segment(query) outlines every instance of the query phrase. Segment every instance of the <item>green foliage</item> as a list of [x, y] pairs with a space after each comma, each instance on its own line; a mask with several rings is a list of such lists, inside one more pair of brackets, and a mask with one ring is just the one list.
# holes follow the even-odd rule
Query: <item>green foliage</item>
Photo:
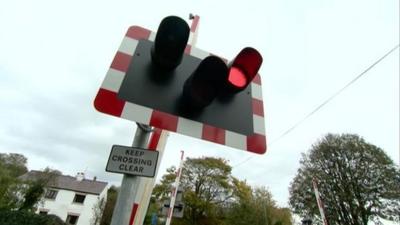
[[30, 177], [23, 181], [24, 186], [23, 184], [19, 191], [23, 196], [21, 203], [19, 205], [19, 210], [35, 210], [36, 205], [41, 199], [45, 191], [45, 187], [55, 181], [57, 176], [61, 175], [61, 172], [57, 170], [53, 170], [49, 168], [46, 168], [41, 172], [36, 173], [34, 177]]
[[47, 168], [41, 173], [37, 174], [37, 177], [33, 177], [30, 179], [22, 180], [18, 178], [27, 172], [27, 168], [26, 166], [27, 160], [25, 156], [13, 153], [7, 154], [0, 153], [0, 209], [7, 210], [17, 210], [15, 209], [23, 210], [34, 210], [35, 206], [41, 198], [44, 192], [44, 188], [48, 183], [53, 181], [55, 177], [61, 173], [58, 171]]
[[101, 223], [101, 219], [103, 215], [104, 210], [106, 205], [106, 200], [103, 198], [102, 198], [98, 200], [92, 209], [93, 215], [93, 216], [90, 222], [91, 225], [99, 225]]
[[112, 186], [108, 189], [107, 194], [107, 198], [106, 203], [103, 210], [101, 219], [100, 221], [100, 225], [107, 225], [111, 224], [111, 221], [113, 213], [114, 208], [116, 203], [118, 192], [117, 187], [113, 186]]
[[19, 208], [21, 210], [29, 210], [33, 209], [34, 205], [38, 202], [44, 193], [44, 185], [43, 183], [35, 182], [30, 185], [29, 185], [24, 194], [24, 200]]
[[60, 218], [54, 215], [42, 215], [34, 214], [33, 212], [23, 211], [0, 210], [0, 225], [66, 225]]
[[156, 198], [154, 199], [162, 200], [166, 199], [166, 197], [170, 194], [171, 188], [171, 184], [175, 181], [176, 175], [176, 167], [172, 166], [173, 167], [167, 168], [167, 173], [163, 175], [161, 180], [160, 183], [155, 186], [153, 190], [152, 195]]
[[147, 211], [144, 221], [143, 225], [150, 225], [151, 223], [153, 213], [155, 213], [157, 216], [160, 206], [157, 202], [156, 202], [154, 197], [153, 196], [150, 200], [150, 202]]
[[27, 172], [26, 164], [27, 160], [23, 155], [11, 153], [9, 154], [0, 153], [0, 209], [9, 209], [17, 207], [17, 206], [20, 201], [18, 194], [19, 190], [21, 186], [21, 182], [17, 178], [21, 175]]
[[349, 134], [337, 135], [329, 134], [312, 146], [308, 155], [304, 154], [300, 162], [301, 166], [290, 187], [290, 204], [296, 213], [303, 215], [307, 215], [319, 217], [318, 207], [316, 202], [312, 185], [312, 179], [315, 178], [318, 182], [318, 188], [322, 199], [325, 205], [326, 216], [331, 225], [336, 224], [366, 224], [372, 220], [378, 220], [382, 218], [390, 220], [399, 220], [400, 210], [400, 172], [391, 159], [385, 154], [383, 150], [373, 145], [366, 142], [360, 136]]
[[185, 212], [184, 220], [193, 225], [200, 224], [205, 224], [204, 220], [208, 221], [212, 221], [213, 224], [219, 224], [220, 216], [219, 209], [226, 201], [232, 197], [232, 183], [231, 168], [227, 163], [227, 161], [221, 158], [204, 157], [202, 158], [187, 158], [184, 163], [181, 180], [181, 186], [184, 190]]
[[[276, 206], [271, 194], [268, 190], [262, 187], [258, 188], [253, 188], [244, 181], [240, 181], [231, 175], [231, 166], [228, 165], [227, 161], [221, 158], [204, 157], [200, 158], [189, 158], [184, 162], [180, 186], [184, 190], [183, 199], [185, 206], [183, 219], [175, 218], [171, 221], [173, 225], [280, 225], [291, 225], [291, 215], [289, 209], [281, 209]], [[168, 197], [171, 190], [171, 186], [175, 179], [176, 168], [171, 167], [163, 177], [153, 190], [153, 196], [155, 201], [161, 202]]]
[[234, 183], [234, 198], [237, 200], [230, 204], [230, 206], [227, 211], [227, 224], [232, 225], [246, 225], [250, 224], [259, 225], [292, 225], [292, 219], [291, 214], [289, 209], [277, 207], [275, 202], [272, 198], [272, 194], [264, 187], [259, 187], [253, 188], [246, 184], [246, 182], [244, 181], [235, 180]]
[[6, 154], [4, 153], [0, 153], [0, 167], [5, 171], [1, 171], [6, 173], [10, 176], [13, 177], [17, 177], [26, 173], [27, 171], [26, 162], [27, 164], [27, 158], [24, 156], [20, 154], [12, 153]]

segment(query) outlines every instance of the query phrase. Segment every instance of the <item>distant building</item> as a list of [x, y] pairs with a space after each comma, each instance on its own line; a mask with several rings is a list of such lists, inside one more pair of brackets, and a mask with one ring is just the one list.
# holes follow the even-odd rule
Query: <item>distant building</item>
[[[69, 225], [90, 225], [91, 220], [94, 216], [93, 209], [101, 199], [106, 199], [107, 191], [106, 187], [108, 182], [97, 181], [95, 176], [94, 179], [85, 179], [84, 173], [78, 173], [75, 177], [63, 175], [58, 175], [51, 184], [48, 185], [45, 191], [44, 197], [38, 207], [37, 212], [39, 214], [53, 214], [58, 216]], [[41, 171], [31, 171], [20, 177], [23, 179], [33, 179], [41, 174]]]

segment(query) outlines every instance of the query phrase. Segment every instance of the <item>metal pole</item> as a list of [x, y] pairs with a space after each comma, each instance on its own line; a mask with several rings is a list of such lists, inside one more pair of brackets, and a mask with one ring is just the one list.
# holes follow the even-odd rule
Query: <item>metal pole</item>
[[[138, 188], [140, 184], [140, 177], [131, 175], [124, 174], [121, 185], [120, 190], [118, 194], [117, 201], [114, 209], [112, 218], [111, 225], [129, 225], [130, 217], [132, 211]], [[140, 125], [138, 124], [132, 146], [137, 147], [146, 148], [149, 135], [151, 131], [144, 125]]]
[[[157, 163], [156, 172], [156, 176], [153, 178], [141, 178], [140, 186], [139, 191], [141, 192], [137, 194], [140, 199], [136, 198], [135, 205], [137, 205], [137, 211], [131, 215], [131, 220], [129, 225], [143, 225], [147, 210], [149, 205], [152, 192], [159, 169], [159, 166], [161, 163], [168, 136], [168, 131], [155, 128], [153, 132], [148, 145], [149, 150], [159, 151], [159, 157]], [[133, 219], [133, 224], [132, 222]]]

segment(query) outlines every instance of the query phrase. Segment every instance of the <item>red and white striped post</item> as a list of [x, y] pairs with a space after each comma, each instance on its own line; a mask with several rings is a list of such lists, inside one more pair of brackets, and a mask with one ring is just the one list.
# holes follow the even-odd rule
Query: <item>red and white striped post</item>
[[170, 225], [172, 218], [175, 201], [179, 185], [180, 179], [182, 173], [182, 169], [184, 156], [184, 151], [181, 151], [181, 155], [179, 167], [176, 173], [176, 177], [175, 182], [172, 188], [171, 193], [171, 198], [167, 215], [167, 219], [165, 225]]
[[189, 40], [188, 42], [190, 46], [194, 47], [197, 41], [198, 31], [199, 22], [200, 18], [198, 15], [192, 15], [191, 13], [189, 19], [193, 20], [190, 28], [190, 33]]
[[312, 183], [313, 181], [313, 186], [315, 194], [315, 195], [319, 209], [321, 217], [322, 220], [324, 225], [329, 225], [327, 220], [325, 216], [324, 210], [324, 206], [322, 201], [319, 195], [318, 187], [317, 186], [317, 182], [315, 178], [313, 178]]

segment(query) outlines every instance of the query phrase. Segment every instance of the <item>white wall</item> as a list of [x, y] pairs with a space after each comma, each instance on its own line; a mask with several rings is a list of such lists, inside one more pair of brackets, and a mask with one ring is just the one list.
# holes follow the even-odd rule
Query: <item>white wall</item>
[[70, 213], [80, 215], [76, 225], [90, 225], [91, 220], [93, 216], [93, 208], [98, 201], [102, 198], [106, 198], [106, 194], [107, 192], [106, 187], [100, 195], [86, 194], [85, 199], [83, 204], [77, 203], [73, 203], [74, 198], [76, 193], [81, 194], [85, 194], [84, 193], [77, 192], [66, 190], [53, 189], [58, 191], [57, 195], [55, 200], [48, 199], [44, 199], [43, 203], [38, 206], [38, 212], [42, 210], [48, 211], [48, 214], [54, 214], [60, 217], [64, 221], [66, 221], [67, 215]]

